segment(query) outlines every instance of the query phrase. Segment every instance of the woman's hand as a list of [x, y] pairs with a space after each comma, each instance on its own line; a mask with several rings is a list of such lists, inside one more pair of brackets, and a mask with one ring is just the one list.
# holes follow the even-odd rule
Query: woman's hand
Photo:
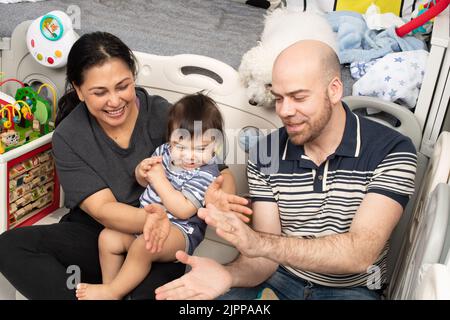
[[158, 204], [151, 204], [144, 207], [145, 210], [148, 214], [144, 226], [143, 230], [144, 238], [146, 242], [146, 249], [153, 253], [160, 252], [169, 234], [170, 230], [170, 222], [167, 216], [167, 214], [164, 208]]
[[248, 201], [247, 199], [240, 197], [236, 195], [229, 194], [222, 190], [223, 176], [218, 176], [211, 184], [206, 191], [205, 196], [205, 205], [209, 204], [213, 204], [217, 208], [222, 211], [228, 212], [231, 211], [244, 222], [247, 223], [251, 220], [245, 215], [251, 215], [252, 211], [248, 206], [247, 208]]

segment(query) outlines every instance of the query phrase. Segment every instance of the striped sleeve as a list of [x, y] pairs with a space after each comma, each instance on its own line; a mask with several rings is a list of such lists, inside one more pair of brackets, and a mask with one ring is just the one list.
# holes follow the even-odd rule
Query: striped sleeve
[[413, 146], [412, 145], [409, 151], [407, 148], [397, 148], [386, 156], [380, 163], [375, 170], [368, 186], [367, 193], [372, 192], [382, 194], [395, 200], [401, 204], [405, 208], [410, 196], [414, 193], [414, 183], [417, 165], [417, 157]]
[[167, 143], [165, 143], [156, 148], [152, 155], [152, 157], [155, 156], [166, 156], [164, 155], [170, 156], [169, 149], [169, 144]]
[[250, 196], [253, 201], [262, 201], [277, 202], [275, 197], [271, 186], [269, 182], [269, 176], [263, 174], [253, 162], [249, 160], [247, 166], [247, 174], [249, 189]]

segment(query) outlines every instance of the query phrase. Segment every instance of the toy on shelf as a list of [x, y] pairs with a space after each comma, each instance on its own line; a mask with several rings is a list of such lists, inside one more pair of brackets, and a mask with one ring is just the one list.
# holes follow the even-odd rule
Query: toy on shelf
[[[56, 115], [56, 90], [50, 85], [45, 83], [40, 86], [37, 91], [16, 79], [8, 79], [0, 83], [0, 86], [7, 82], [17, 82], [22, 86], [17, 90], [14, 98], [4, 93], [0, 92], [0, 154], [4, 153], [51, 132], [54, 130], [54, 123]], [[53, 106], [44, 98], [40, 94], [43, 88], [47, 88], [53, 94]]]
[[[42, 88], [46, 87], [52, 92], [53, 102], [53, 110], [50, 109], [49, 112], [51, 113], [47, 113], [47, 119], [52, 119], [50, 123], [50, 125], [54, 127], [54, 125], [56, 117], [56, 109], [57, 105], [56, 98], [56, 92], [54, 88], [48, 84], [47, 83], [44, 83], [38, 88], [37, 92], [38, 98]], [[45, 102], [46, 102], [46, 100], [42, 100]], [[48, 104], [46, 106], [48, 109]]]
[[59, 183], [55, 172], [55, 168], [51, 150], [51, 143], [47, 144], [22, 155], [8, 162], [6, 172], [6, 185], [7, 189], [6, 198], [7, 206], [2, 209], [6, 209], [6, 229], [9, 229], [21, 226], [30, 225], [49, 213], [55, 211], [59, 206]]
[[21, 112], [24, 119], [28, 121], [32, 121], [34, 118], [32, 111], [29, 105], [25, 102], [21, 100], [17, 100], [16, 103], [20, 103], [24, 104], [21, 107], [20, 112]]
[[19, 144], [20, 140], [20, 136], [17, 131], [12, 130], [8, 130], [10, 131], [5, 132], [0, 135], [2, 144], [6, 146], [6, 147], [15, 146]]
[[[44, 83], [36, 90], [32, 87], [16, 79], [8, 79], [0, 82], [0, 88], [7, 82], [14, 82], [20, 85], [13, 96], [0, 91], [0, 233], [9, 229], [33, 224], [48, 214], [58, 209], [60, 205], [59, 186], [51, 151], [51, 133], [54, 129], [54, 123], [56, 115], [56, 104], [57, 98], [56, 91], [51, 85]], [[45, 98], [44, 87], [53, 95], [51, 101]]]
[[38, 18], [32, 22], [28, 29], [26, 39], [28, 49], [35, 60], [39, 63], [47, 67], [54, 68], [64, 67], [66, 65], [69, 52], [73, 44], [78, 38], [77, 34], [74, 32], [71, 19], [67, 14], [58, 10], [50, 12], [47, 14]]
[[[21, 113], [18, 107], [14, 105], [10, 104], [9, 104], [4, 106], [4, 107], [0, 109], [0, 114], [1, 116], [0, 123], [5, 129], [10, 130], [14, 130], [15, 128], [15, 124], [16, 124], [20, 123], [22, 116], [21, 118]], [[5, 112], [7, 115], [7, 117], [5, 117]]]
[[[48, 84], [44, 83], [39, 88], [36, 93], [31, 87], [25, 87], [18, 90], [14, 98], [19, 101], [25, 101], [32, 106], [31, 110], [36, 120], [43, 126], [44, 134], [53, 130], [49, 127], [54, 127], [54, 122], [56, 115], [56, 93], [55, 89]], [[39, 95], [43, 87], [49, 88], [52, 93], [53, 97], [53, 107], [50, 106], [47, 100], [43, 98]]]

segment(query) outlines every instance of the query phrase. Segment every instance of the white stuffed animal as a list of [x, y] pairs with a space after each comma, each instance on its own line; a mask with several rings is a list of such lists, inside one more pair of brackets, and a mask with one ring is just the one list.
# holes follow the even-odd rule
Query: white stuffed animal
[[337, 52], [336, 37], [326, 19], [321, 15], [315, 13], [294, 11], [284, 8], [279, 8], [268, 14], [265, 19], [265, 24], [261, 39], [256, 47], [254, 47], [244, 54], [239, 69], [240, 77], [246, 89], [250, 104], [261, 106], [273, 106], [273, 98], [270, 92], [272, 73], [272, 68], [274, 61], [280, 52], [289, 46], [300, 40], [312, 39], [324, 42], [331, 46]]

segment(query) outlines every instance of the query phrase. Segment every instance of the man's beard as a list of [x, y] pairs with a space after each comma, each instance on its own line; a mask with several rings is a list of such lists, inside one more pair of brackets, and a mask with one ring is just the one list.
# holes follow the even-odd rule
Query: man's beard
[[321, 134], [323, 130], [330, 120], [332, 111], [332, 107], [331, 102], [328, 96], [326, 95], [324, 100], [324, 107], [319, 116], [318, 119], [313, 122], [307, 121], [305, 124], [305, 129], [298, 133], [293, 133], [289, 134], [290, 139], [293, 144], [298, 145], [303, 145], [314, 140]]

